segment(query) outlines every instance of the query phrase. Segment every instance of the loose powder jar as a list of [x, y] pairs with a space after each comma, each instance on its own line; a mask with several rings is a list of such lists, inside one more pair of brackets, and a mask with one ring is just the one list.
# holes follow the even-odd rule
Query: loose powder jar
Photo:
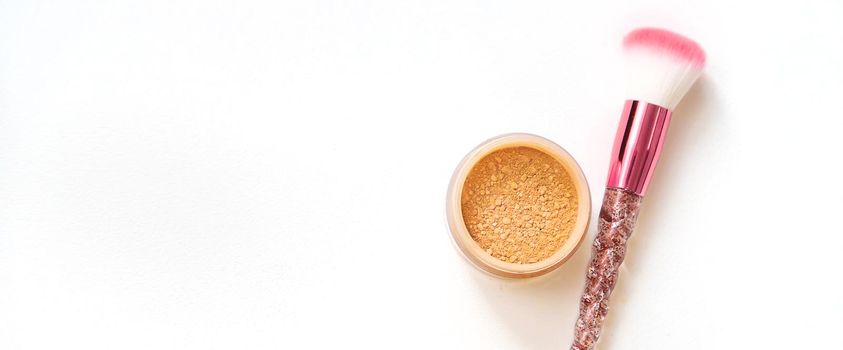
[[576, 162], [563, 148], [546, 139], [532, 134], [506, 134], [486, 141], [470, 152], [458, 166], [453, 175], [448, 190], [446, 209], [447, 218], [453, 241], [467, 259], [482, 270], [500, 277], [523, 278], [545, 274], [560, 266], [574, 253], [588, 227], [591, 209], [590, 193], [584, 175]]

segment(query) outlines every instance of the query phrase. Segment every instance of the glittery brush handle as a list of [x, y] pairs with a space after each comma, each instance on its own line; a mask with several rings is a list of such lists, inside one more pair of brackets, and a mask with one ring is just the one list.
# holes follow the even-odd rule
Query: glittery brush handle
[[635, 226], [642, 197], [632, 192], [622, 189], [608, 188], [605, 193], [599, 219], [599, 230], [592, 247], [592, 257], [587, 272], [586, 286], [580, 301], [580, 307], [579, 316], [576, 322], [574, 340], [571, 350], [592, 350], [599, 338], [604, 319], [608, 312], [609, 299], [617, 281], [620, 266], [624, 259], [627, 247], [627, 242]]

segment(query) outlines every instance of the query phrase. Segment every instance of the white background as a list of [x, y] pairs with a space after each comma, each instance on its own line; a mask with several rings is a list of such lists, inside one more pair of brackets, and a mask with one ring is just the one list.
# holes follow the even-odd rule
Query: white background
[[449, 242], [444, 221], [444, 192], [453, 168], [467, 151], [488, 137], [514, 131], [537, 133], [558, 142], [577, 158], [591, 184], [595, 207], [601, 201], [611, 143], [622, 104], [620, 40], [629, 29], [644, 25], [668, 27], [696, 39], [708, 50], [708, 70], [678, 109], [615, 295], [602, 349], [841, 349], [843, 294], [840, 164], [843, 79], [843, 2], [636, 1], [615, 3], [600, 1], [18, 1], [0, 0], [0, 349], [294, 349], [298, 348], [567, 349], [589, 252], [587, 243], [567, 264], [546, 278], [524, 282], [503, 281], [483, 275], [464, 262]]

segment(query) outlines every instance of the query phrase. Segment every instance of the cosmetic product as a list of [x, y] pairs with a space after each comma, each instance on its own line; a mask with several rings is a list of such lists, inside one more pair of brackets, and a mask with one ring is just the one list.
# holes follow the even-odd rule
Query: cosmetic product
[[458, 166], [453, 175], [448, 189], [446, 213], [451, 235], [456, 246], [470, 262], [483, 271], [499, 277], [522, 278], [537, 276], [549, 272], [563, 264], [577, 248], [588, 226], [591, 206], [590, 195], [585, 178], [576, 162], [563, 148], [546, 139], [532, 134], [506, 134], [486, 141], [470, 152]]
[[609, 299], [617, 281], [619, 268], [626, 254], [628, 240], [635, 226], [641, 202], [658, 159], [673, 110], [700, 75], [705, 64], [705, 54], [697, 43], [677, 34], [661, 29], [644, 28], [635, 30], [627, 35], [623, 43], [626, 67], [626, 95], [628, 99], [625, 103], [613, 148], [605, 195], [599, 217], [598, 232], [592, 246], [592, 256], [586, 272], [586, 286], [580, 301], [580, 311], [575, 326], [575, 333], [571, 350], [593, 349], [600, 336], [603, 321], [608, 312]]

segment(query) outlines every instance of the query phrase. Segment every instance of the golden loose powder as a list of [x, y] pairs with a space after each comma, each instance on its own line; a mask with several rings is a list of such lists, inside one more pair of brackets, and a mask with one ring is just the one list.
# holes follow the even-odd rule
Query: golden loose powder
[[576, 188], [570, 176], [561, 163], [550, 155], [531, 147], [511, 147], [492, 152], [480, 160], [470, 171], [462, 188], [461, 205], [463, 219], [471, 237], [484, 249], [493, 256], [504, 261], [521, 264], [538, 262], [551, 256], [565, 243], [576, 222], [578, 206]]

